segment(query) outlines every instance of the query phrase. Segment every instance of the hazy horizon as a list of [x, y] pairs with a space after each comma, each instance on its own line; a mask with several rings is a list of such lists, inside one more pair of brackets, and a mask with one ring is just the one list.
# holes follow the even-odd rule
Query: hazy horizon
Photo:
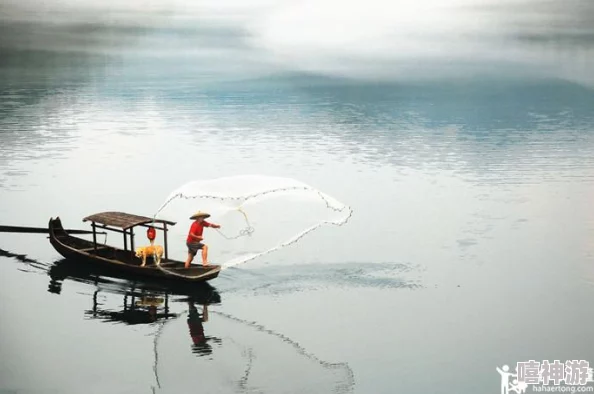
[[373, 0], [342, 3], [333, 0], [293, 2], [287, 1], [256, 1], [196, 2], [176, 0], [165, 3], [133, 1], [124, 4], [114, 1], [99, 3], [69, 1], [23, 2], [2, 0], [0, 7], [3, 24], [0, 50], [8, 57], [12, 50], [40, 50], [108, 54], [130, 59], [138, 56], [159, 59], [174, 56], [193, 63], [197, 71], [231, 75], [241, 73], [257, 76], [286, 72], [300, 72], [359, 80], [402, 81], [428, 80], [467, 77], [509, 77], [562, 79], [590, 87], [594, 85], [594, 3], [584, 0], [565, 2], [538, 2], [534, 0], [487, 1], [480, 4], [462, 0], [435, 1], [429, 0], [396, 2]]

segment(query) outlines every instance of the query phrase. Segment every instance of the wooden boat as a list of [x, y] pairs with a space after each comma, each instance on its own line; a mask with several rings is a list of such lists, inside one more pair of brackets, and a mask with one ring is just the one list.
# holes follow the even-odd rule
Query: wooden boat
[[[82, 222], [91, 222], [93, 240], [91, 241], [71, 235], [65, 230], [59, 217], [49, 219], [49, 240], [58, 253], [67, 259], [80, 261], [81, 264], [88, 264], [115, 270], [138, 277], [173, 280], [183, 282], [201, 282], [210, 280], [217, 277], [221, 269], [221, 265], [193, 265], [189, 268], [184, 268], [184, 262], [169, 259], [167, 248], [167, 226], [176, 224], [170, 221], [157, 219], [120, 212], [102, 212], [84, 218]], [[142, 260], [135, 256], [134, 241], [134, 229], [138, 227], [144, 227], [148, 229], [162, 230], [164, 234], [164, 255], [159, 265], [154, 264], [151, 258], [147, 259], [147, 265], [141, 268]], [[124, 249], [97, 243], [97, 229], [102, 229], [123, 234], [124, 240]], [[128, 250], [128, 238], [130, 246]]]
[[77, 282], [87, 285], [99, 287], [103, 290], [115, 294], [124, 294], [138, 291], [147, 293], [166, 294], [174, 296], [179, 300], [193, 299], [200, 304], [216, 304], [221, 303], [221, 294], [208, 281], [196, 282], [182, 282], [175, 279], [140, 276], [117, 270], [109, 266], [105, 267], [95, 264], [81, 264], [79, 260], [67, 259], [61, 259], [53, 263], [47, 270], [50, 281], [48, 288], [50, 292], [60, 294], [65, 283], [70, 282]]

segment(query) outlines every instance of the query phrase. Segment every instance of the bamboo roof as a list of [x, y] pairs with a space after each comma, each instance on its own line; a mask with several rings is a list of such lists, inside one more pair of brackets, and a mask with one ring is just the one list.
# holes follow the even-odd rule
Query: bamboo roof
[[162, 223], [171, 225], [175, 225], [176, 222], [160, 219], [154, 219], [149, 217], [130, 214], [122, 212], [103, 212], [88, 216], [83, 219], [83, 222], [89, 221], [109, 226], [117, 227], [125, 230], [135, 226], [153, 223]]

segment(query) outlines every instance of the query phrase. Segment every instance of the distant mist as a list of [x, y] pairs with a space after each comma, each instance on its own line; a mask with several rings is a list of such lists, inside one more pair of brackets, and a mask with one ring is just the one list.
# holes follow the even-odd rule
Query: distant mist
[[168, 2], [135, 0], [124, 2], [109, 0], [98, 2], [67, 0], [33, 1], [0, 0], [0, 56], [15, 50], [41, 50], [100, 53], [130, 56], [163, 56], [201, 59], [200, 66], [215, 69], [233, 64], [236, 69], [303, 72], [347, 78], [401, 81], [463, 77], [512, 76], [563, 79], [594, 87], [594, 0], [550, 1], [522, 0], [419, 0], [415, 1], [355, 0], [347, 2], [335, 0], [270, 1], [207, 1], [173, 0]]

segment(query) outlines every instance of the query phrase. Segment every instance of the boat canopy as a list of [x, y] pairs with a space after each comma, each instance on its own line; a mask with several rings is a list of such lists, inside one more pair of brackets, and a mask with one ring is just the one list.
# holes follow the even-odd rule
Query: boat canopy
[[88, 216], [83, 219], [83, 223], [89, 221], [106, 226], [112, 226], [126, 230], [136, 226], [142, 225], [145, 226], [153, 223], [157, 223], [175, 225], [176, 222], [160, 219], [154, 219], [149, 217], [136, 215], [122, 212], [101, 212]]

